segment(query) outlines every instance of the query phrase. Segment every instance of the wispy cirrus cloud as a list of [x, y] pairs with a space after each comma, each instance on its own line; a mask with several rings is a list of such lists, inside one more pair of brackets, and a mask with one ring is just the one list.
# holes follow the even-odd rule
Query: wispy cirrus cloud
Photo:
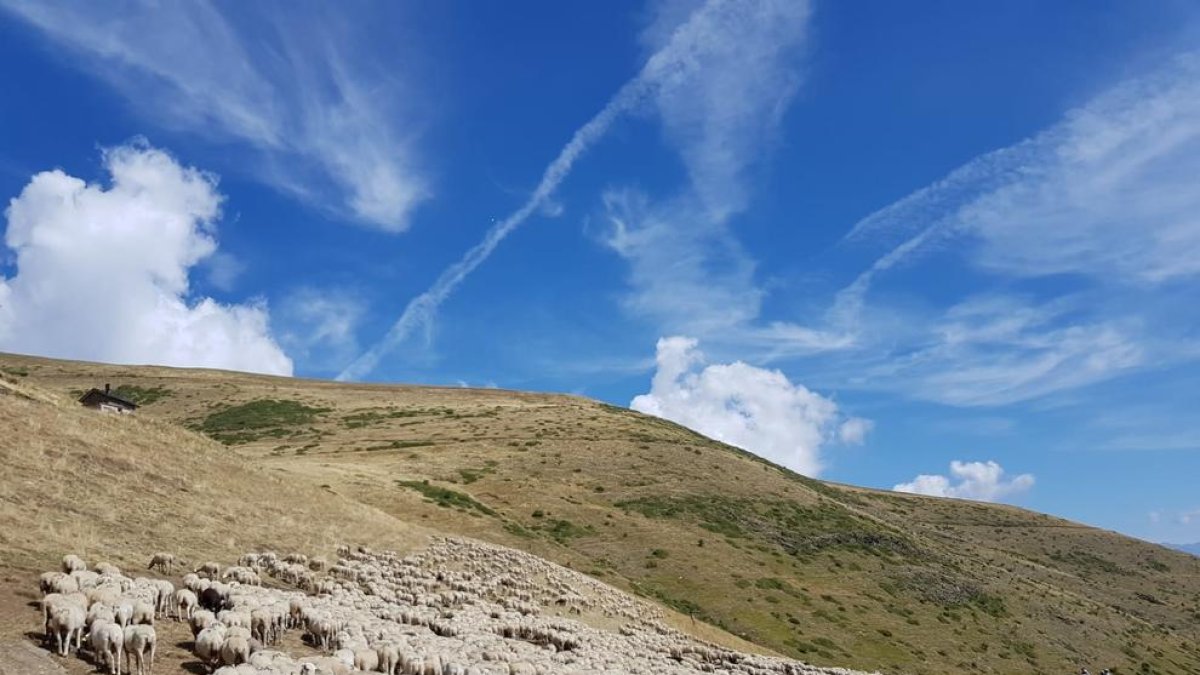
[[[940, 180], [859, 221], [847, 236], [847, 243], [892, 242], [892, 247], [838, 294], [822, 326], [851, 335], [861, 351], [849, 362], [865, 367], [860, 382], [955, 405], [1000, 405], [1084, 386], [1125, 373], [1195, 356], [1185, 337], [1200, 321], [1194, 311], [1162, 311], [1170, 296], [1162, 288], [1194, 285], [1200, 272], [1200, 194], [1193, 188], [1200, 171], [1200, 53], [1190, 52], [1101, 93], [1046, 130], [1013, 145], [978, 157]], [[922, 326], [882, 340], [871, 333], [881, 317], [898, 312], [870, 300], [875, 287], [898, 267], [917, 267], [946, 254], [967, 261], [977, 288], [1016, 282], [1035, 284], [1059, 277], [1072, 280], [1057, 291], [1052, 283], [1042, 283], [1034, 295], [977, 292], [941, 310], [903, 317], [895, 323]]]
[[[580, 127], [545, 170], [536, 188], [523, 205], [490, 228], [480, 242], [466, 252], [461, 259], [446, 269], [428, 290], [411, 300], [386, 335], [346, 367], [338, 377], [343, 380], [361, 378], [375, 369], [381, 359], [434, 317], [439, 307], [476, 268], [486, 260], [504, 239], [533, 215], [554, 204], [552, 195], [571, 172], [576, 161], [606, 134], [614, 122], [628, 114], [655, 104], [672, 108], [682, 106], [681, 91], [708, 77], [729, 58], [745, 58], [738, 54], [743, 50], [759, 53], [762, 42], [747, 38], [768, 38], [795, 28], [798, 17], [801, 28], [808, 11], [807, 3], [772, 0], [709, 0], [680, 5], [682, 20], [656, 31], [650, 53], [639, 73], [623, 85], [592, 119]], [[719, 139], [695, 151], [697, 175], [709, 175], [708, 166], [722, 166], [740, 171], [739, 163], [719, 160], [725, 150]], [[720, 116], [703, 116], [692, 122], [681, 117], [678, 123], [667, 125], [683, 137], [704, 136], [703, 129], [722, 127]], [[704, 107], [718, 109], [724, 104], [717, 99], [745, 91], [746, 85], [727, 75], [720, 76], [721, 81], [737, 90], [722, 91], [714, 86], [709, 86]], [[728, 104], [731, 117], [728, 128], [750, 128], [754, 121], [734, 115], [738, 104]], [[717, 213], [732, 207], [717, 201], [704, 207]], [[766, 66], [766, 61], [750, 59], [751, 65]], [[778, 44], [764, 52], [770, 54], [784, 45]], [[748, 69], [741, 75], [754, 76]], [[746, 29], [758, 27], [759, 33]]]
[[279, 341], [305, 370], [321, 373], [333, 371], [358, 351], [357, 331], [359, 323], [367, 310], [365, 301], [354, 291], [342, 288], [321, 288], [303, 286], [290, 291], [278, 305], [275, 317]]
[[[650, 103], [667, 142], [679, 155], [689, 181], [671, 196], [653, 195], [628, 187], [614, 187], [603, 194], [604, 215], [610, 226], [601, 240], [630, 264], [629, 289], [623, 303], [629, 313], [655, 321], [663, 332], [679, 332], [722, 339], [735, 332], [763, 343], [799, 338], [810, 347], [829, 340], [829, 335], [792, 335], [780, 325], [759, 334], [756, 325], [766, 293], [755, 283], [755, 263], [729, 228], [730, 220], [748, 206], [751, 194], [747, 173], [767, 154], [781, 117], [801, 84], [800, 68], [811, 10], [807, 2], [736, 3], [749, 9], [730, 20], [707, 28], [706, 50], [694, 56], [699, 66], [671, 77], [653, 93]], [[655, 14], [641, 37], [647, 48], [657, 48], [696, 3], [680, 0], [657, 3]]]
[[1073, 319], [1070, 304], [1052, 302], [1037, 304], [1026, 298], [1009, 295], [981, 295], [968, 298], [944, 311], [938, 318], [924, 318], [921, 329], [890, 348], [876, 345], [865, 358], [850, 357], [856, 371], [849, 383], [863, 388], [889, 390], [914, 398], [959, 406], [997, 406], [1023, 401], [1094, 383], [1141, 366], [1148, 356], [1140, 342], [1137, 328], [1124, 325], [1119, 321]]
[[0, 0], [0, 7], [41, 30], [53, 43], [69, 48], [82, 69], [107, 82], [127, 98], [135, 111], [166, 126], [245, 144], [259, 160], [255, 175], [324, 209], [330, 205], [364, 223], [395, 233], [407, 228], [412, 210], [431, 193], [414, 141], [422, 122], [400, 104], [404, 89], [391, 72], [386, 74], [359, 50], [356, 30], [340, 11], [300, 15], [280, 6], [214, 4], [207, 2], [123, 3], [115, 13], [110, 3], [46, 3], [27, 0]]
[[918, 231], [871, 268], [879, 272], [914, 254], [939, 236], [965, 236], [971, 261], [984, 270], [1022, 278], [1071, 273], [1116, 282], [1153, 283], [1200, 274], [1200, 228], [1194, 215], [1200, 211], [1200, 196], [1194, 189], [1194, 177], [1200, 173], [1200, 51], [1180, 55], [1159, 69], [1117, 85], [1065, 115], [1058, 124], [1018, 144], [978, 157], [939, 181], [859, 221], [848, 236], [851, 241]]

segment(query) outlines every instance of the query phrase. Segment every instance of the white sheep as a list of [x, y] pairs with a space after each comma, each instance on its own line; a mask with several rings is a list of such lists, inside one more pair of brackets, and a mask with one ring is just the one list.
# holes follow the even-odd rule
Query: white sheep
[[203, 630], [217, 623], [216, 617], [211, 611], [203, 609], [196, 609], [188, 620], [193, 636], [197, 635]]
[[119, 675], [124, 648], [124, 636], [122, 628], [110, 621], [98, 621], [92, 624], [89, 640], [89, 644], [94, 657], [98, 661], [98, 665], [107, 666], [110, 675]]
[[174, 554], [160, 552], [153, 555], [149, 563], [147, 568], [152, 570], [157, 568], [162, 571], [168, 574], [174, 573], [173, 572], [176, 561]]
[[94, 570], [97, 574], [105, 576], [116, 577], [122, 576], [121, 570], [116, 566], [107, 562], [101, 562], [94, 565]]
[[76, 593], [63, 595], [63, 594], [52, 593], [45, 596], [41, 601], [45, 639], [48, 643], [54, 635], [52, 627], [52, 618], [55, 612], [61, 609], [73, 607], [79, 609], [83, 616], [82, 622], [86, 623], [86, 610], [87, 604], [86, 597]]
[[101, 576], [98, 572], [87, 570], [78, 570], [70, 573], [70, 576], [75, 579], [78, 586], [81, 590], [93, 588], [100, 582]]
[[72, 641], [74, 641], [74, 649], [77, 651], [81, 645], [86, 618], [83, 610], [76, 605], [68, 603], [64, 603], [54, 607], [51, 611], [48, 625], [50, 634], [54, 636], [57, 650], [60, 656], [65, 656], [72, 648]]
[[354, 667], [360, 670], [367, 671], [374, 671], [378, 669], [380, 664], [380, 659], [377, 651], [368, 648], [360, 649], [354, 651]]
[[129, 625], [124, 628], [123, 635], [123, 644], [126, 660], [126, 670], [132, 675], [151, 675], [156, 654], [157, 635], [153, 626], [145, 625]]
[[234, 635], [226, 638], [220, 649], [221, 660], [224, 665], [237, 665], [247, 662], [250, 656], [250, 645], [248, 639], [240, 635]]
[[133, 604], [130, 619], [133, 624], [154, 625], [156, 610], [153, 604], [143, 601], [138, 601]]
[[115, 613], [116, 623], [124, 628], [132, 623], [134, 608], [134, 602], [126, 598], [116, 606]]
[[401, 662], [401, 657], [399, 648], [394, 642], [376, 645], [377, 663], [377, 667], [380, 671], [389, 675], [396, 672]]
[[194, 650], [202, 662], [211, 667], [220, 662], [220, 652], [226, 637], [226, 628], [218, 622], [198, 632], [195, 638]]
[[94, 603], [88, 608], [85, 622], [89, 628], [93, 627], [97, 622], [106, 623], [115, 623], [115, 613], [113, 608], [103, 603]]
[[84, 560], [77, 555], [71, 554], [63, 556], [61, 564], [63, 572], [68, 574], [75, 571], [82, 571], [87, 570], [87, 566]]
[[48, 593], [69, 594], [80, 590], [77, 579], [67, 574], [60, 574], [46, 580], [44, 588], [44, 593]]
[[155, 605], [155, 611], [157, 616], [166, 617], [171, 611], [175, 588], [173, 584], [167, 580], [156, 580], [151, 583], [156, 590]]
[[174, 619], [179, 620], [190, 619], [197, 606], [198, 601], [196, 593], [186, 588], [182, 588], [175, 591], [173, 598], [174, 608]]

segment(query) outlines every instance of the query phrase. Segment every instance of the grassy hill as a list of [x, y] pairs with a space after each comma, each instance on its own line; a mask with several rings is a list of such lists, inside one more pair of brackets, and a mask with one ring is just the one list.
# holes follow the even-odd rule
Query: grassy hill
[[[159, 433], [152, 443], [200, 446], [194, 459], [282, 484], [307, 487], [286, 493], [291, 510], [263, 505], [267, 527], [323, 538], [322, 528], [345, 528], [338, 538], [375, 537], [407, 527], [401, 540], [429, 531], [460, 533], [531, 551], [647, 597], [770, 649], [814, 663], [902, 673], [1063, 673], [1084, 665], [1127, 673], [1200, 673], [1200, 559], [1140, 541], [1017, 508], [875, 491], [808, 479], [670, 423], [578, 397], [485, 390], [344, 384], [197, 370], [100, 365], [0, 355], [0, 376], [16, 384], [68, 397], [105, 382], [143, 404], [133, 437]], [[177, 499], [179, 527], [214, 515], [187, 512], [188, 490], [214, 489], [201, 469], [183, 470], [146, 501]], [[36, 542], [8, 542], [10, 526], [1, 520], [3, 549], [35, 552]], [[142, 441], [115, 438], [88, 440], [100, 456], [108, 447]], [[172, 547], [150, 532], [139, 551]], [[63, 418], [42, 425], [68, 424], [83, 412], [63, 409]], [[5, 501], [19, 488], [8, 476], [0, 484]], [[4, 442], [4, 454], [25, 455], [30, 447]], [[46, 505], [47, 519], [70, 504], [64, 500]], [[200, 443], [179, 424], [224, 444]], [[229, 547], [246, 549], [255, 537], [240, 537]]]

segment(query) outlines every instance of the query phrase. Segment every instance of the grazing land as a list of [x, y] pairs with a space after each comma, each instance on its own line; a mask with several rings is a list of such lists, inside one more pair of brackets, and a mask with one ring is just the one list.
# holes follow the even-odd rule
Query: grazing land
[[[494, 390], [346, 384], [199, 370], [120, 366], [1, 356], [0, 430], [6, 475], [0, 482], [0, 546], [5, 584], [29, 588], [24, 576], [69, 551], [134, 566], [148, 551], [169, 550], [193, 561], [262, 549], [324, 551], [345, 540], [406, 552], [423, 548], [435, 533], [466, 536], [530, 552], [667, 607], [672, 625], [724, 646], [799, 659], [813, 664], [897, 673], [1058, 673], [1109, 667], [1120, 673], [1200, 673], [1200, 559], [1116, 534], [1012, 507], [883, 492], [808, 479], [668, 422], [579, 397]], [[102, 416], [72, 405], [72, 394], [106, 383], [142, 399], [134, 416]]]

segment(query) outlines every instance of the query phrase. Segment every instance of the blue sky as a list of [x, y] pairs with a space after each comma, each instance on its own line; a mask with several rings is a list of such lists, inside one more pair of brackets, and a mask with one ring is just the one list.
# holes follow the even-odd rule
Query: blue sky
[[79, 4], [0, 0], [0, 192], [7, 204], [0, 272], [0, 349], [103, 361], [222, 367], [308, 376], [574, 392], [668, 417], [813, 475], [836, 481], [1019, 504], [1154, 540], [1200, 541], [1200, 414], [1200, 308], [1200, 14], [1191, 2], [919, 3], [736, 0], [575, 3], [103, 3]]

